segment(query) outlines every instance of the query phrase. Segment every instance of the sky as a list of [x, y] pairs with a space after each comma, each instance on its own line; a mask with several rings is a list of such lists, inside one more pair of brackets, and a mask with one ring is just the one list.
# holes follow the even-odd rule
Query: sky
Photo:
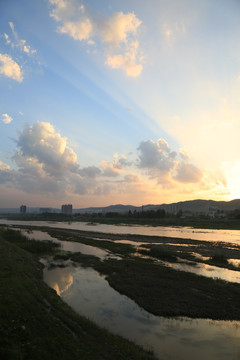
[[21, 206], [59, 207], [63, 204], [70, 203], [76, 208], [117, 204], [136, 205], [169, 203], [197, 199], [231, 200], [240, 197], [240, 20], [240, 0], [234, 0], [20, 0], [0, 0], [0, 208]]

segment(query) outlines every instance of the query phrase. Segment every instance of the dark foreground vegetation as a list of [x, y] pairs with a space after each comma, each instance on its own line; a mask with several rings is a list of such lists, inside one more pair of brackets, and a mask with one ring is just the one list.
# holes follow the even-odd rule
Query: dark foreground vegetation
[[139, 305], [155, 315], [171, 317], [176, 316], [185, 316], [195, 318], [208, 318], [218, 320], [240, 320], [240, 306], [239, 302], [240, 296], [240, 285], [235, 283], [230, 283], [220, 280], [216, 280], [209, 278], [182, 271], [177, 271], [167, 267], [151, 263], [143, 259], [129, 260], [126, 259], [122, 261], [109, 260], [96, 266], [97, 270], [107, 275], [107, 279], [110, 285], [118, 291], [135, 300]]
[[38, 360], [49, 359], [53, 360], [70, 359], [82, 359], [86, 360], [105, 359], [154, 359], [151, 354], [145, 352], [133, 344], [98, 327], [91, 322], [73, 312], [57, 295], [54, 290], [50, 289], [42, 280], [42, 265], [38, 262], [36, 254], [51, 253], [53, 249], [51, 243], [46, 243], [40, 248], [34, 241], [31, 246], [17, 233], [13, 234], [11, 230], [5, 231], [1, 229], [0, 234], [0, 359], [12, 360], [31, 359]]

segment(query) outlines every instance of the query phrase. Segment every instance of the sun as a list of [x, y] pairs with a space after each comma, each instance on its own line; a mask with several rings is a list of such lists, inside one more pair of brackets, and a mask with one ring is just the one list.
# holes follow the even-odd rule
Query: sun
[[236, 199], [240, 199], [240, 161], [236, 162], [225, 162], [224, 165], [224, 171], [227, 184], [227, 187], [229, 191], [229, 196], [230, 200]]

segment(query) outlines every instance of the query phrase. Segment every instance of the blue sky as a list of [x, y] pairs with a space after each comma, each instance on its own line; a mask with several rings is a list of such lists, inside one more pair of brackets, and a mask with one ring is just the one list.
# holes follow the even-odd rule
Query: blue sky
[[198, 198], [228, 200], [239, 197], [240, 161], [239, 157], [240, 73], [240, 44], [239, 1], [203, 0], [96, 1], [66, 0], [3, 0], [0, 4], [0, 187], [0, 207], [13, 207], [25, 203], [29, 206], [58, 206], [69, 201], [74, 207], [101, 206], [117, 203], [140, 205], [150, 203], [172, 202]]

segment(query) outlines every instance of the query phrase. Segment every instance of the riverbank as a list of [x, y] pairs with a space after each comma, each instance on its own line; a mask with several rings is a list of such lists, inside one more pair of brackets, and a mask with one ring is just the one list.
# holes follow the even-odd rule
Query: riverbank
[[46, 221], [82, 223], [116, 225], [129, 225], [161, 227], [191, 227], [195, 229], [213, 229], [236, 230], [240, 230], [240, 219], [230, 218], [211, 218], [207, 217], [203, 218], [199, 217], [187, 217], [167, 216], [162, 218], [150, 217], [139, 217], [123, 215], [113, 216], [97, 216], [96, 214], [86, 216], [82, 215], [79, 216], [58, 214], [54, 213], [50, 213], [46, 214], [1, 214], [0, 219], [26, 221]]
[[[88, 360], [103, 359], [133, 359], [151, 360], [153, 356], [131, 343], [100, 328], [85, 318], [78, 315], [57, 296], [56, 292], [48, 287], [42, 280], [42, 273], [43, 267], [38, 261], [36, 255], [27, 251], [12, 243], [8, 235], [8, 242], [4, 238], [4, 231], [0, 231], [0, 357], [5, 360], [33, 359], [37, 360], [48, 359], [54, 360], [69, 359], [84, 359]], [[37, 251], [38, 255], [46, 250], [48, 252], [50, 248], [44, 250], [42, 245]], [[24, 246], [28, 246], [29, 242], [25, 241]]]

